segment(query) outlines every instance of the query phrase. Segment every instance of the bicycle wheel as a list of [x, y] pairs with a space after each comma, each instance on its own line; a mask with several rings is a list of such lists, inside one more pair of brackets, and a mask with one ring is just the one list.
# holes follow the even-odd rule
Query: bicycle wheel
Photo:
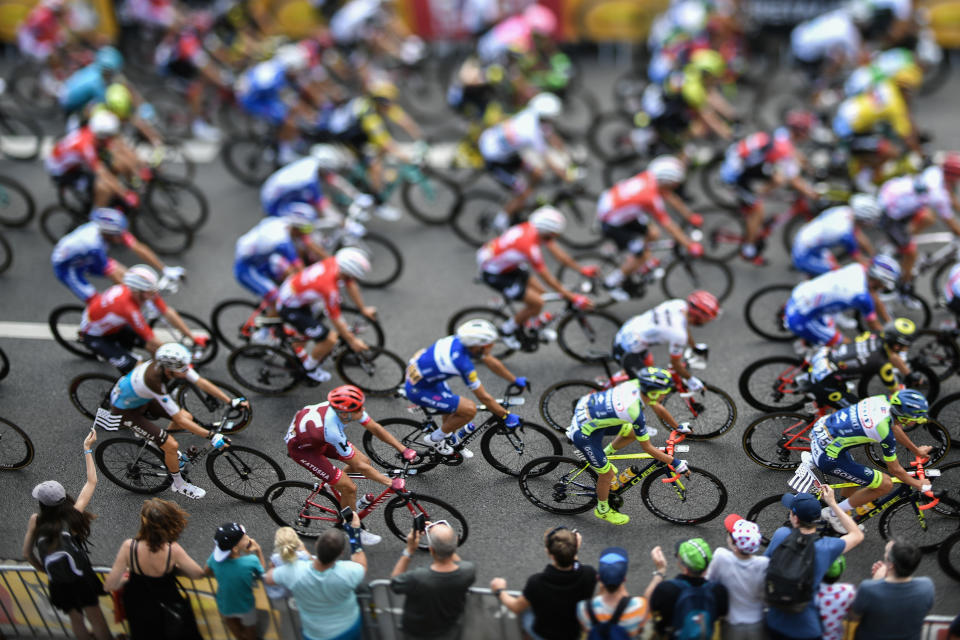
[[0, 417], [0, 471], [15, 470], [24, 468], [32, 462], [35, 452], [33, 443], [27, 434], [19, 427], [10, 421]]
[[369, 351], [358, 353], [348, 350], [341, 352], [336, 361], [336, 369], [341, 378], [347, 383], [358, 387], [370, 396], [385, 397], [393, 395], [404, 382], [406, 363], [398, 356], [392, 352], [372, 347]]
[[10, 227], [22, 227], [28, 224], [33, 218], [36, 212], [36, 205], [30, 192], [17, 181], [12, 178], [0, 175], [0, 224]]
[[83, 343], [79, 339], [79, 328], [84, 311], [84, 307], [77, 305], [64, 305], [54, 309], [48, 319], [48, 325], [56, 342], [70, 352], [87, 359], [96, 359], [96, 355]]
[[[177, 385], [174, 392], [176, 401], [180, 407], [186, 410], [192, 415], [195, 422], [208, 429], [213, 429], [215, 421], [222, 417], [225, 405], [218, 397], [184, 381]], [[220, 432], [227, 436], [238, 433], [247, 427], [252, 419], [253, 411], [252, 404], [250, 408], [237, 408], [229, 412], [226, 418], [229, 428], [222, 428]], [[242, 393], [231, 385], [215, 379], [207, 378], [207, 380], [233, 398], [242, 397]]]
[[44, 76], [51, 73], [33, 64], [22, 64], [14, 67], [9, 78], [7, 87], [10, 96], [17, 104], [21, 111], [33, 114], [39, 117], [49, 117], [63, 112], [58, 100], [54, 92], [47, 87], [47, 80]]
[[[198, 367], [210, 363], [216, 356], [218, 352], [218, 345], [213, 332], [206, 323], [190, 313], [178, 311], [180, 316], [193, 336], [206, 338], [207, 342], [203, 349], [198, 351], [190, 346], [193, 357], [193, 364]], [[174, 342], [184, 343], [189, 342], [189, 338], [181, 332], [164, 318], [159, 317], [150, 321], [149, 325], [153, 328], [156, 337], [161, 343]]]
[[456, 235], [468, 244], [474, 247], [480, 247], [486, 242], [495, 238], [509, 225], [505, 216], [502, 224], [498, 219], [498, 213], [502, 212], [506, 199], [502, 193], [487, 191], [474, 190], [462, 197], [450, 221], [451, 226]]
[[12, 248], [3, 234], [0, 234], [0, 273], [4, 272], [11, 266], [13, 259], [13, 253]]
[[938, 552], [938, 561], [943, 571], [948, 575], [955, 580], [960, 581], [960, 530], [951, 535], [941, 543]]
[[[723, 390], [706, 383], [703, 392], [693, 392], [690, 397], [683, 397], [678, 393], [670, 394], [662, 404], [678, 422], [689, 422], [694, 432], [686, 436], [691, 440], [705, 440], [721, 436], [733, 428], [736, 422], [737, 414], [736, 406], [729, 394]], [[661, 424], [668, 428], [667, 424], [661, 420]]]
[[[432, 447], [423, 443], [422, 439], [426, 432], [423, 427], [425, 423], [405, 418], [389, 418], [380, 422], [381, 426], [394, 436], [405, 448], [413, 449], [417, 453], [417, 457], [410, 463], [408, 468], [416, 470], [419, 475], [437, 466], [433, 453]], [[375, 437], [371, 432], [364, 430], [361, 441], [365, 452], [372, 460], [385, 469], [402, 469], [406, 463], [401, 454], [395, 448]]]
[[329, 528], [340, 526], [340, 504], [325, 488], [317, 493], [315, 484], [294, 480], [284, 480], [269, 487], [264, 494], [262, 501], [267, 512], [278, 525], [292, 527], [301, 537], [316, 538]]
[[[929, 420], [925, 423], [916, 425], [911, 428], [905, 429], [906, 434], [915, 445], [919, 447], [930, 445], [933, 449], [929, 455], [930, 459], [928, 465], [934, 465], [946, 456], [949, 452], [952, 444], [950, 435], [946, 428], [935, 420]], [[864, 447], [869, 458], [876, 467], [883, 469], [885, 465], [879, 444], [868, 444]], [[897, 447], [897, 453], [900, 464], [906, 469], [911, 469], [910, 463], [914, 460], [914, 454], [902, 447]]]
[[717, 517], [723, 510], [727, 502], [727, 490], [721, 481], [711, 473], [705, 470], [691, 466], [689, 478], [679, 474], [673, 482], [662, 482], [675, 474], [666, 466], [649, 475], [641, 484], [641, 497], [645, 506], [656, 516], [674, 524], [689, 525], [707, 522]]
[[936, 402], [930, 409], [930, 417], [937, 420], [947, 428], [948, 432], [951, 431], [960, 435], [960, 392], [956, 392], [945, 396]]
[[114, 438], [102, 442], [95, 451], [95, 460], [99, 469], [106, 477], [119, 486], [135, 493], [148, 494], [158, 493], [169, 487], [172, 482], [172, 478], [166, 467], [161, 453], [141, 440], [132, 438]]
[[555, 200], [554, 205], [564, 213], [568, 225], [558, 240], [563, 244], [574, 249], [583, 250], [595, 248], [603, 242], [603, 238], [599, 232], [599, 226], [597, 222], [596, 213], [598, 197], [596, 194], [587, 192], [577, 192], [563, 195]]
[[598, 115], [587, 131], [586, 141], [588, 145], [603, 163], [610, 163], [624, 156], [636, 153], [636, 148], [631, 139], [631, 134], [635, 127], [629, 115], [619, 110]]
[[759, 359], [747, 366], [740, 375], [738, 383], [740, 394], [748, 404], [763, 411], [794, 411], [801, 408], [806, 402], [805, 395], [797, 388], [796, 377], [803, 373], [801, 359], [788, 356], [772, 356]]
[[187, 181], [164, 176], [155, 178], [148, 186], [145, 196], [145, 204], [156, 213], [161, 221], [167, 220], [170, 212], [175, 212], [180, 220], [192, 232], [199, 230], [206, 222], [209, 216], [209, 204], [204, 194], [193, 184]]
[[247, 324], [258, 307], [256, 303], [241, 299], [228, 299], [216, 305], [211, 314], [211, 326], [216, 339], [224, 344], [228, 350], [233, 350], [249, 341], [253, 328]]
[[585, 277], [577, 270], [569, 268], [562, 264], [558, 267], [555, 275], [564, 287], [571, 291], [589, 296], [593, 301], [595, 308], [601, 309], [613, 305], [616, 301], [610, 296], [609, 289], [602, 285], [606, 277], [614, 270], [618, 269], [619, 265], [615, 258], [596, 252], [585, 254], [577, 255], [575, 259], [582, 267], [593, 266], [598, 269], [597, 275], [591, 278]]
[[440, 225], [449, 223], [453, 217], [460, 203], [461, 197], [460, 189], [457, 184], [431, 171], [423, 173], [423, 180], [414, 182], [405, 180], [401, 192], [401, 199], [407, 210], [417, 219], [429, 225]]
[[192, 232], [176, 210], [154, 210], [148, 207], [143, 207], [130, 217], [130, 222], [133, 232], [154, 250], [158, 254], [164, 256], [177, 255], [186, 251], [192, 246], [194, 237]]
[[84, 416], [92, 420], [96, 418], [97, 408], [108, 408], [111, 391], [118, 379], [115, 375], [99, 373], [89, 373], [79, 375], [72, 380], [68, 388], [69, 396], [74, 407]]
[[725, 263], [711, 258], [689, 258], [683, 257], [670, 263], [666, 268], [661, 284], [664, 295], [670, 298], [685, 298], [694, 291], [703, 289], [712, 292], [721, 302], [727, 299], [733, 290], [733, 273]]
[[[911, 382], [910, 388], [920, 391], [927, 399], [929, 403], [933, 403], [939, 397], [940, 383], [936, 373], [927, 366], [918, 363], [910, 359], [909, 364], [918, 381]], [[858, 394], [860, 398], [864, 398], [875, 395], [885, 395], [891, 393], [890, 388], [884, 383], [879, 371], [875, 371], [861, 377], [858, 383]]]
[[725, 158], [723, 154], [712, 159], [699, 173], [700, 177], [700, 184], [702, 192], [711, 202], [720, 207], [732, 210], [738, 208], [739, 202], [734, 186], [722, 180], [720, 171]]
[[[490, 321], [496, 327], [500, 327], [508, 318], [507, 314], [495, 308], [480, 306], [468, 307], [456, 312], [448, 321], [447, 326], [447, 334], [451, 335], [455, 334], [457, 327], [468, 320], [475, 319], [482, 319]], [[497, 343], [492, 353], [495, 357], [502, 360], [512, 354], [513, 351], [501, 343]]]
[[701, 228], [703, 248], [708, 256], [721, 261], [728, 261], [739, 255], [741, 244], [745, 234], [745, 224], [742, 217], [725, 209], [716, 209], [708, 212], [703, 210], [703, 223]]
[[359, 248], [365, 252], [371, 264], [371, 271], [357, 282], [363, 286], [373, 288], [383, 288], [395, 282], [401, 275], [404, 264], [403, 256], [395, 244], [388, 239], [373, 232], [366, 232], [364, 236], [350, 239], [342, 245]]
[[350, 307], [342, 306], [340, 315], [352, 333], [372, 348], [381, 348], [384, 346], [385, 338], [383, 330], [378, 321], [369, 319], [358, 310]]
[[575, 407], [581, 397], [601, 390], [600, 386], [592, 382], [577, 380], [568, 380], [556, 383], [547, 388], [540, 398], [539, 405], [540, 415], [548, 426], [558, 431], [565, 433], [571, 422]]
[[303, 377], [303, 370], [300, 362], [294, 355], [275, 347], [264, 345], [244, 345], [233, 351], [227, 361], [228, 370], [233, 378], [244, 387], [265, 395], [280, 395], [295, 387]]
[[763, 499], [749, 509], [744, 519], [757, 523], [762, 536], [762, 545], [766, 548], [777, 529], [781, 527], [790, 527], [789, 512], [781, 503], [782, 494], [777, 494]]
[[260, 186], [279, 166], [276, 146], [267, 138], [256, 136], [245, 136], [234, 138], [225, 144], [221, 151], [221, 155], [228, 172], [241, 183], [256, 187]]
[[9, 113], [0, 113], [0, 154], [16, 161], [32, 161], [39, 155], [42, 143], [43, 133], [35, 122], [26, 118]]
[[10, 370], [10, 363], [8, 358], [5, 352], [0, 348], [0, 380], [3, 380], [8, 374]]
[[[908, 294], [898, 292], [890, 294], [881, 294], [881, 299], [891, 318], [909, 318], [921, 329], [929, 327], [932, 315], [929, 304], [920, 296], [912, 293]], [[858, 317], [859, 325], [861, 330], [867, 329], [862, 317]]]
[[47, 207], [41, 212], [39, 220], [40, 227], [44, 236], [50, 243], [55, 244], [68, 233], [72, 231], [82, 224], [83, 220], [74, 213], [58, 204], [52, 204]]
[[794, 334], [785, 326], [784, 317], [784, 308], [793, 290], [793, 285], [782, 284], [763, 287], [750, 296], [746, 302], [744, 314], [748, 327], [758, 335], [768, 340], [779, 342], [788, 342], [794, 339]]
[[923, 363], [935, 371], [940, 381], [946, 380], [960, 369], [960, 349], [951, 333], [928, 329], [917, 330], [917, 336], [910, 348], [909, 357], [911, 362]]
[[932, 509], [943, 516], [960, 517], [960, 461], [953, 461], [938, 467], [939, 476], [933, 478], [933, 489], [941, 494], [941, 502]]
[[551, 513], [569, 515], [586, 512], [596, 505], [596, 486], [597, 474], [588, 464], [571, 458], [559, 456], [550, 456], [530, 461], [521, 469], [518, 479], [522, 493], [532, 504]]
[[794, 470], [799, 466], [801, 453], [810, 449], [810, 439], [806, 432], [812, 422], [812, 418], [799, 413], [783, 412], [775, 412], [758, 418], [748, 425], [742, 436], [742, 446], [748, 457], [761, 466], [774, 470]]
[[946, 500], [953, 503], [955, 510], [951, 516], [938, 512], [936, 508], [920, 511], [912, 500], [902, 500], [885, 510], [880, 517], [879, 526], [880, 534], [885, 539], [908, 540], [926, 553], [934, 551], [950, 536], [960, 530], [960, 503], [949, 497], [941, 498], [941, 504]]
[[254, 449], [237, 445], [232, 445], [212, 452], [207, 456], [206, 469], [211, 480], [221, 491], [234, 498], [245, 502], [258, 503], [263, 501], [266, 490], [274, 484], [285, 479], [285, 475], [280, 466], [267, 455]]
[[525, 420], [520, 427], [509, 429], [498, 420], [492, 425], [487, 427], [481, 438], [481, 451], [484, 457], [493, 468], [502, 473], [516, 477], [528, 461], [547, 456], [559, 456], [563, 453], [560, 441], [555, 434], [545, 427]]
[[612, 348], [614, 339], [621, 325], [621, 321], [611, 314], [604, 311], [594, 310], [590, 311], [574, 311], [566, 313], [557, 326], [558, 344], [567, 355], [581, 362], [591, 362], [598, 352], [609, 353]]
[[[398, 539], [405, 540], [411, 529], [415, 517], [421, 514], [425, 515], [427, 522], [436, 522], [444, 520], [453, 528], [457, 535], [459, 546], [465, 543], [469, 533], [468, 523], [458, 510], [442, 500], [411, 491], [407, 494], [395, 496], [385, 507], [384, 517], [388, 528]], [[428, 546], [426, 536], [422, 536], [419, 549], [427, 552]]]

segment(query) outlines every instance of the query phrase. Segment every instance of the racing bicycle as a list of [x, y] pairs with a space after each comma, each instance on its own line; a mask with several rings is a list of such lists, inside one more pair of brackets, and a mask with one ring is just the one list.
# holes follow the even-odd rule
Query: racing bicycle
[[35, 452], [34, 446], [30, 438], [22, 429], [12, 422], [0, 416], [0, 471], [18, 470], [26, 467], [33, 461]]
[[[8, 227], [19, 228], [27, 225], [34, 217], [36, 210], [36, 204], [30, 192], [18, 181], [6, 175], [0, 175], [0, 225]], [[0, 135], [2, 135], [2, 119], [0, 119]]]

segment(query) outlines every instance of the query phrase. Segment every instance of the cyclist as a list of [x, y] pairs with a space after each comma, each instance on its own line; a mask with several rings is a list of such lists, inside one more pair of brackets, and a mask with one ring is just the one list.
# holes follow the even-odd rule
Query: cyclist
[[[353, 351], [364, 351], [369, 347], [349, 329], [341, 314], [339, 285], [343, 284], [349, 296], [366, 317], [373, 318], [376, 312], [375, 307], [366, 307], [355, 279], [364, 277], [370, 271], [371, 265], [365, 253], [357, 248], [343, 248], [333, 256], [317, 262], [287, 278], [281, 286], [276, 299], [277, 310], [284, 321], [294, 327], [308, 339], [316, 341], [312, 351], [301, 356], [306, 375], [315, 382], [324, 382], [332, 376], [320, 366], [332, 350], [341, 336]], [[327, 329], [321, 318], [314, 316], [312, 306], [317, 303], [322, 304], [334, 330]]]
[[[415, 460], [416, 452], [404, 446], [364, 410], [365, 395], [358, 387], [343, 384], [328, 392], [326, 402], [305, 406], [295, 414], [284, 437], [289, 457], [336, 490], [345, 522], [358, 530], [361, 525], [358, 513], [361, 509], [357, 502], [357, 487], [347, 473], [358, 473], [369, 479], [400, 492], [404, 491], [405, 483], [403, 478], [390, 479], [374, 467], [367, 456], [356, 449], [348, 439], [345, 432], [346, 424], [356, 421], [383, 442], [397, 449], [407, 461]], [[381, 537], [362, 529], [361, 544], [370, 545], [380, 543]], [[333, 465], [331, 458], [345, 463], [347, 472]]]
[[[16, 31], [17, 45], [22, 54], [41, 63], [48, 63], [54, 70], [60, 67], [59, 53], [66, 44], [70, 30], [65, 20], [65, 0], [45, 0], [38, 3], [29, 11]], [[48, 87], [53, 79], [48, 73], [40, 77]]]
[[468, 431], [473, 431], [471, 420], [476, 416], [477, 404], [468, 398], [455, 395], [445, 380], [459, 375], [479, 402], [495, 415], [503, 420], [507, 427], [514, 428], [520, 425], [520, 418], [500, 405], [481, 384], [472, 361], [479, 360], [497, 375], [522, 388], [530, 387], [526, 378], [514, 376], [499, 359], [492, 355], [493, 346], [499, 338], [497, 328], [487, 320], [473, 318], [458, 326], [454, 335], [442, 338], [428, 347], [417, 351], [408, 362], [405, 377], [405, 395], [412, 402], [422, 407], [438, 410], [444, 414], [440, 429], [433, 431], [424, 438], [424, 442], [446, 457], [454, 454], [451, 444], [459, 444], [458, 429], [468, 424]]
[[793, 267], [814, 277], [838, 268], [837, 249], [841, 250], [862, 264], [866, 264], [868, 260], [860, 251], [870, 257], [873, 247], [863, 231], [863, 225], [875, 225], [880, 221], [882, 213], [879, 205], [873, 196], [866, 194], [855, 194], [850, 198], [849, 205], [842, 205], [829, 208], [820, 213], [817, 217], [801, 227], [793, 239], [791, 255]]
[[708, 291], [698, 290], [690, 294], [686, 300], [680, 299], [668, 300], [647, 311], [628, 320], [619, 330], [614, 339], [614, 355], [628, 374], [634, 378], [642, 368], [654, 366], [654, 359], [649, 350], [651, 346], [667, 343], [672, 369], [685, 380], [687, 388], [692, 391], [701, 391], [704, 387], [703, 383], [690, 373], [683, 356], [685, 347], [690, 346], [696, 354], [707, 355], [707, 344], [695, 343], [688, 324], [701, 326], [718, 317], [721, 309], [717, 298]]
[[[184, 480], [181, 475], [179, 444], [169, 433], [184, 430], [210, 440], [218, 449], [226, 445], [222, 435], [199, 425], [187, 410], [177, 405], [168, 386], [176, 380], [183, 380], [224, 403], [236, 407], [250, 408], [248, 402], [244, 397], [232, 398], [217, 386], [197, 373], [191, 366], [191, 353], [186, 347], [176, 342], [163, 344], [157, 348], [153, 358], [136, 366], [117, 381], [110, 393], [110, 417], [98, 415], [95, 425], [114, 431], [121, 426], [129, 427], [139, 436], [149, 441], [161, 449], [167, 470], [172, 478], [171, 490], [193, 499], [201, 499], [207, 491]], [[165, 411], [172, 423], [164, 430], [143, 415], [148, 410], [158, 415]]]
[[821, 345], [832, 346], [849, 340], [836, 328], [831, 316], [849, 310], [859, 311], [871, 331], [882, 332], [881, 318], [885, 322], [891, 320], [878, 294], [882, 291], [893, 291], [901, 274], [900, 266], [892, 257], [881, 254], [874, 257], [868, 267], [859, 263], [854, 263], [835, 271], [831, 271], [799, 284], [793, 290], [784, 310], [784, 326], [809, 345]]
[[56, 142], [49, 154], [44, 160], [46, 170], [56, 184], [72, 184], [86, 191], [94, 207], [107, 207], [113, 198], [127, 199], [127, 190], [114, 174], [105, 162], [101, 161], [100, 154], [106, 150], [119, 132], [120, 122], [114, 114], [103, 111], [93, 115], [87, 125], [78, 127]]
[[[618, 512], [609, 505], [608, 500], [611, 484], [618, 470], [606, 457], [628, 445], [631, 435], [640, 443], [645, 453], [663, 463], [670, 465], [676, 473], [686, 473], [689, 469], [686, 461], [671, 457], [651, 443], [643, 411], [647, 405], [672, 429], [689, 432], [688, 424], [679, 425], [665, 407], [658, 401], [674, 390], [670, 373], [663, 369], [651, 367], [640, 370], [636, 379], [631, 379], [605, 391], [600, 391], [583, 396], [577, 402], [567, 435], [600, 477], [596, 481], [597, 505], [593, 515], [616, 525], [626, 524], [630, 519], [628, 515]], [[613, 442], [603, 447], [603, 437], [610, 435], [617, 435]]]
[[916, 90], [922, 83], [923, 72], [911, 50], [904, 48], [894, 48], [877, 53], [868, 64], [859, 67], [853, 71], [844, 83], [844, 93], [846, 97], [859, 95], [879, 83], [892, 78], [899, 86], [908, 86]]
[[[504, 344], [511, 349], [520, 349], [522, 339], [526, 338], [524, 331], [526, 324], [539, 316], [544, 304], [542, 294], [545, 290], [540, 278], [576, 308], [584, 309], [593, 306], [589, 298], [566, 289], [546, 267], [541, 250], [541, 244], [562, 264], [589, 276], [597, 274], [595, 267], [582, 267], [557, 245], [555, 239], [565, 230], [566, 220], [561, 211], [549, 206], [543, 206], [534, 211], [527, 222], [510, 227], [498, 237], [488, 242], [477, 251], [477, 261], [483, 282], [500, 293], [509, 300], [522, 300], [525, 306], [500, 326]], [[530, 273], [530, 266], [537, 274]]]
[[827, 85], [830, 79], [840, 70], [858, 61], [862, 54], [863, 46], [862, 34], [858, 24], [862, 19], [847, 7], [827, 12], [799, 24], [791, 31], [790, 44], [792, 56], [796, 64], [805, 74], [810, 84], [818, 91]]
[[603, 235], [615, 242], [619, 250], [628, 252], [620, 267], [605, 276], [604, 285], [615, 300], [624, 301], [631, 297], [621, 286], [625, 279], [639, 270], [649, 271], [660, 263], [651, 259], [647, 241], [657, 239], [656, 226], [649, 225], [651, 221], [663, 226], [673, 238], [694, 256], [703, 255], [702, 245], [692, 241], [670, 217], [665, 207], [664, 199], [686, 220], [695, 224], [702, 222], [702, 218], [690, 210], [676, 191], [684, 182], [687, 173], [683, 162], [672, 156], [661, 156], [653, 160], [645, 171], [618, 183], [601, 194], [597, 207], [597, 215], [600, 222]]
[[164, 143], [161, 136], [151, 123], [157, 117], [152, 105], [144, 102], [125, 85], [119, 82], [114, 82], [107, 87], [103, 103], [94, 106], [91, 111], [91, 115], [102, 109], [107, 109], [119, 118], [122, 125], [129, 122], [152, 146], [160, 146]]
[[59, 98], [60, 104], [68, 117], [68, 130], [73, 129], [83, 109], [88, 105], [104, 101], [107, 86], [112, 82], [113, 78], [121, 72], [124, 62], [122, 54], [115, 47], [108, 46], [98, 49], [94, 62], [78, 70], [68, 77], [61, 88]]
[[175, 309], [168, 307], [158, 293], [159, 279], [155, 271], [147, 265], [140, 264], [130, 267], [123, 276], [122, 282], [92, 296], [87, 302], [79, 330], [80, 341], [123, 373], [127, 373], [137, 365], [139, 358], [131, 352], [132, 348], [141, 344], [152, 354], [163, 344], [158, 340], [144, 316], [141, 308], [145, 305], [163, 315], [171, 325], [191, 341], [196, 346], [202, 348], [209, 339], [205, 336], [194, 336]]
[[950, 270], [943, 288], [945, 305], [958, 318], [960, 318], [960, 263], [956, 263]]
[[120, 285], [127, 268], [106, 254], [110, 245], [121, 245], [131, 250], [140, 258], [172, 280], [180, 280], [185, 273], [182, 267], [166, 267], [150, 248], [135, 238], [128, 228], [128, 220], [122, 212], [109, 208], [96, 208], [91, 213], [89, 222], [81, 225], [59, 240], [52, 253], [51, 260], [55, 275], [72, 293], [85, 303], [98, 292], [85, 278], [89, 274], [107, 277]]
[[[923, 481], [907, 473], [897, 459], [896, 445], [900, 444], [916, 456], [927, 457], [933, 449], [930, 445], [917, 447], [904, 432], [904, 427], [927, 422], [928, 402], [920, 392], [912, 389], [901, 389], [888, 398], [881, 395], [870, 397], [818, 420], [811, 431], [810, 442], [813, 462], [822, 472], [862, 486], [837, 505], [837, 509], [849, 512], [891, 492], [894, 488], [890, 476], [880, 471], [856, 462], [849, 453], [849, 449], [871, 442], [879, 442], [887, 471], [902, 482], [922, 491], [930, 490], [929, 480]], [[821, 516], [839, 531], [840, 520], [830, 507], [825, 507]]]

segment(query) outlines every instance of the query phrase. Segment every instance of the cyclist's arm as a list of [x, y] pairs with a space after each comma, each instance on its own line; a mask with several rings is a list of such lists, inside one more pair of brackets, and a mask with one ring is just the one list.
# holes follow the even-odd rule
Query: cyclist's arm
[[560, 247], [556, 240], [552, 239], [543, 243], [546, 249], [553, 255], [555, 259], [563, 265], [579, 272], [580, 266], [567, 252]]
[[732, 137], [732, 131], [728, 124], [711, 108], [705, 104], [696, 114], [712, 132], [725, 140], [730, 140]]
[[[907, 449], [916, 456], [925, 457], [929, 454], [931, 447], [927, 446], [921, 448], [914, 444], [907, 434], [903, 430], [895, 421], [891, 420], [891, 430], [897, 443]], [[886, 461], [889, 469], [890, 462]]]
[[118, 195], [122, 195], [125, 191], [124, 187], [116, 176], [103, 164], [100, 164], [94, 168], [96, 179], [102, 181], [108, 189]]
[[865, 321], [869, 329], [876, 333], [881, 333], [883, 329], [883, 323], [890, 322], [890, 317], [885, 305], [876, 292], [870, 292], [869, 296], [873, 303], [874, 308], [871, 313], [864, 313]]
[[136, 239], [134, 239], [132, 244], [128, 247], [140, 258], [158, 271], [162, 272], [165, 266], [152, 249], [142, 242]]
[[677, 429], [679, 425], [670, 412], [659, 402], [653, 402], [648, 405], [652, 409], [659, 419], [665, 423], [671, 430]]
[[710, 108], [727, 120], [733, 120], [736, 116], [736, 112], [734, 108], [716, 87], [712, 87], [707, 94], [706, 99]]
[[562, 295], [565, 300], [572, 302], [575, 297], [574, 293], [564, 288], [560, 281], [544, 266], [542, 266], [535, 271], [544, 281], [550, 287]]
[[917, 478], [909, 475], [900, 464], [898, 460], [895, 459], [890, 461], [886, 461], [887, 470], [889, 471], [890, 475], [915, 488], [920, 489], [924, 483]]
[[391, 433], [384, 428], [378, 422], [371, 418], [366, 424], [362, 424], [362, 426], [383, 442], [395, 448], [398, 452], [403, 453], [406, 447], [399, 442]]
[[639, 441], [644, 451], [659, 461], [669, 464], [673, 462], [673, 458], [666, 453], [653, 445], [649, 438]]
[[341, 316], [335, 318], [331, 318], [331, 322], [336, 330], [340, 337], [344, 339], [353, 351], [365, 351], [368, 347], [365, 342], [355, 336], [351, 331]]
[[898, 354], [891, 351], [888, 355], [889, 361], [899, 372], [905, 376], [910, 374], [911, 370], [905, 360]]
[[421, 129], [411, 117], [397, 104], [392, 104], [388, 110], [387, 117], [392, 121], [399, 126], [415, 140], [420, 140], [423, 136]]
[[192, 341], [196, 339], [190, 329], [187, 326], [177, 311], [172, 307], [166, 307], [162, 312], [165, 318], [180, 332], [184, 335], [189, 337]]
[[193, 434], [204, 438], [208, 438], [212, 435], [210, 431], [196, 423], [189, 412], [181, 408], [171, 418], [172, 422], [181, 429], [188, 431]]
[[512, 383], [516, 381], [517, 377], [511, 373], [507, 367], [497, 358], [491, 354], [485, 354], [480, 360], [491, 372], [509, 382]]
[[805, 178], [801, 175], [796, 175], [788, 180], [788, 184], [796, 191], [800, 193], [808, 199], [815, 200], [819, 198], [819, 195]]
[[473, 392], [475, 396], [486, 408], [488, 410], [499, 418], [504, 419], [509, 412], [496, 401], [483, 386], [481, 383]]
[[154, 127], [144, 119], [135, 114], [130, 119], [130, 121], [134, 128], [138, 131], [148, 140], [150, 144], [156, 147], [163, 145], [163, 139]]
[[[681, 197], [672, 190], [664, 190], [660, 193], [673, 210], [677, 211], [686, 222], [690, 223], [695, 214], [685, 203]], [[666, 228], [677, 241], [683, 243], [685, 247], [691, 242], [676, 225], [668, 215], [663, 216], [655, 216], [658, 222]], [[673, 228], [671, 230], [671, 223]]]
[[350, 298], [361, 312], [365, 316], [371, 320], [375, 318], [376, 314], [376, 308], [371, 306], [365, 306], [364, 301], [357, 282], [351, 278], [345, 281], [344, 285]]
[[199, 389], [209, 394], [214, 396], [220, 400], [225, 404], [229, 404], [232, 402], [232, 398], [216, 385], [211, 382], [204, 377], [200, 377], [194, 384]]
[[854, 229], [854, 233], [857, 245], [860, 247], [861, 253], [852, 257], [862, 264], [869, 265], [869, 258], [874, 255], [874, 248], [866, 233], [858, 227]]
[[955, 236], [960, 237], [960, 224], [955, 217], [951, 217], [943, 219], [944, 224], [948, 227]]

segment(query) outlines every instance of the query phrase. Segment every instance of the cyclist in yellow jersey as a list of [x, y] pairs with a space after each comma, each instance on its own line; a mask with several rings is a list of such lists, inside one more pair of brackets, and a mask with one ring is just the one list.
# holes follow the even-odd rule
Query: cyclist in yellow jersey
[[705, 133], [704, 126], [715, 134], [728, 140], [732, 137], [732, 132], [726, 121], [735, 118], [735, 110], [723, 96], [719, 90], [722, 78], [726, 71], [726, 64], [721, 54], [710, 49], [701, 49], [693, 53], [688, 64], [683, 67], [681, 93], [686, 102], [696, 113], [696, 118], [691, 125], [691, 132], [698, 137]]

